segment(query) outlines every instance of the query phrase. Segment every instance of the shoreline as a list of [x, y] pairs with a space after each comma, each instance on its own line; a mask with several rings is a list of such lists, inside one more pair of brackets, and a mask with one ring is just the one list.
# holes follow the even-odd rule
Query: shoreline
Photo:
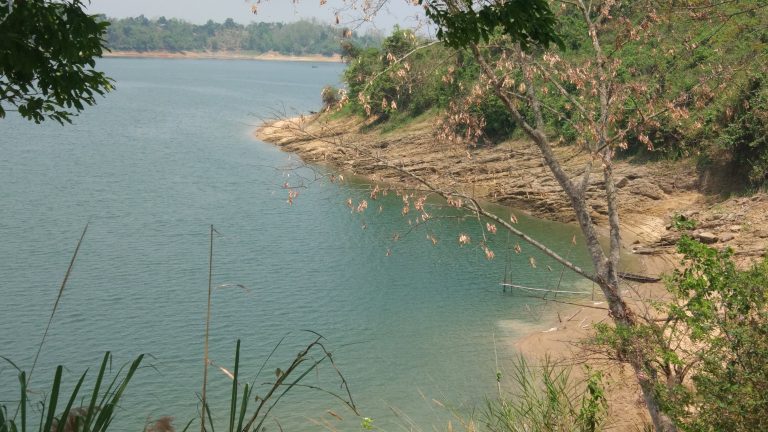
[[103, 58], [143, 58], [166, 59], [207, 60], [239, 60], [309, 62], [336, 63], [342, 63], [341, 55], [325, 56], [321, 54], [297, 56], [280, 54], [275, 52], [270, 52], [258, 54], [254, 53], [247, 53], [235, 51], [182, 51], [178, 52], [162, 51], [142, 51], [114, 50], [103, 54]]
[[[525, 143], [507, 142], [492, 148], [457, 149], [447, 146], [436, 147], [432, 133], [433, 119], [417, 119], [394, 132], [360, 132], [361, 126], [368, 126], [365, 120], [350, 118], [331, 120], [315, 115], [263, 122], [253, 133], [254, 137], [297, 155], [307, 162], [324, 164], [339, 170], [350, 171], [376, 182], [405, 184], [403, 177], [380, 172], [373, 163], [352, 148], [341, 148], [328, 142], [342, 137], [397, 163], [439, 186], [446, 174], [461, 184], [472, 184], [468, 192], [483, 200], [525, 211], [538, 218], [569, 223], [570, 206], [564, 206], [538, 156], [527, 156]], [[768, 196], [762, 194], [749, 198], [732, 198], [717, 200], [704, 194], [705, 184], [699, 181], [695, 166], [686, 162], [635, 164], [622, 160], [613, 167], [619, 189], [623, 256], [629, 253], [640, 268], [633, 271], [655, 276], [670, 272], [679, 262], [673, 246], [681, 233], [670, 229], [670, 216], [683, 212], [695, 216], [701, 223], [700, 235], [717, 233], [716, 247], [732, 247], [741, 251], [743, 263], [761, 256], [768, 246], [768, 237], [768, 230], [754, 232], [754, 226], [768, 225]], [[594, 323], [610, 321], [604, 302], [584, 300], [583, 306], [553, 304], [553, 318], [532, 324], [533, 331], [520, 337], [514, 345], [520, 353], [535, 361], [548, 356], [554, 361], [569, 364], [588, 362], [603, 372], [611, 411], [619, 414], [620, 422], [609, 426], [622, 430], [646, 423], [649, 419], [637, 381], [629, 369], [615, 362], [589, 360], [576, 342], [594, 334]], [[663, 300], [669, 295], [663, 282], [639, 284], [625, 281], [624, 293], [627, 302], [634, 307], [650, 300]], [[605, 230], [604, 215], [601, 211], [599, 200], [595, 200], [593, 217], [600, 229]], [[568, 147], [554, 148], [562, 158], [568, 156]], [[575, 367], [575, 377], [583, 377], [582, 369]]]

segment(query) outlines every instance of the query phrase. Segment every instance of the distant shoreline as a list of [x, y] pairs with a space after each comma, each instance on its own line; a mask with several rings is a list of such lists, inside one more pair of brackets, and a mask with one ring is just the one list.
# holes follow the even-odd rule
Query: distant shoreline
[[130, 51], [112, 50], [114, 51], [104, 53], [102, 57], [117, 58], [156, 58], [179, 59], [208, 59], [231, 60], [252, 60], [275, 61], [314, 62], [340, 63], [342, 60], [340, 55], [326, 56], [318, 54], [301, 56], [285, 55], [274, 52], [269, 52], [260, 54], [239, 52], [235, 51], [183, 51], [179, 52], [161, 51]]

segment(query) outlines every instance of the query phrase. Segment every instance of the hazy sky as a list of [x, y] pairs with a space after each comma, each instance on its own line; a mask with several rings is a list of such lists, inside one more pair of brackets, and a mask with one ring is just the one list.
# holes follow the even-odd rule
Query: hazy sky
[[[102, 13], [110, 17], [122, 18], [132, 16], [144, 15], [150, 18], [164, 16], [168, 18], [173, 17], [200, 24], [204, 23], [209, 19], [219, 22], [231, 17], [237, 22], [245, 24], [252, 22], [267, 21], [265, 22], [280, 21], [285, 22], [314, 17], [321, 21], [330, 23], [334, 22], [334, 10], [344, 6], [344, 0], [329, 0], [325, 6], [320, 6], [320, 0], [300, 0], [295, 5], [293, 0], [273, 0], [263, 1], [258, 7], [258, 14], [251, 13], [251, 5], [256, 1], [240, 0], [92, 0], [88, 10], [92, 13]], [[416, 23], [414, 16], [420, 12], [421, 8], [412, 6], [409, 0], [389, 0], [387, 10], [383, 10], [374, 20], [375, 26], [387, 31], [395, 24], [412, 28]], [[347, 12], [341, 18], [345, 22], [353, 18], [354, 12]]]

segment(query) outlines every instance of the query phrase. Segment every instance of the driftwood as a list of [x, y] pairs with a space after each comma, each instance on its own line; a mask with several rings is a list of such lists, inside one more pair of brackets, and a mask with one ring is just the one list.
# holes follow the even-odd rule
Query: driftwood
[[653, 283], [661, 281], [661, 277], [643, 275], [623, 272], [619, 272], [618, 275], [621, 279], [628, 280], [636, 282], [645, 283]]

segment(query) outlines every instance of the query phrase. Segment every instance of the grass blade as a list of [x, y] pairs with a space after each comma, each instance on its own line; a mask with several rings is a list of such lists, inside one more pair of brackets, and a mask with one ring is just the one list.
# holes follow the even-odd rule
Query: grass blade
[[[209, 407], [207, 403], [204, 405], [204, 409], [207, 414], [207, 419], [209, 423], [211, 430], [211, 432], [215, 432], [215, 429], [212, 416]], [[203, 425], [203, 431], [205, 431], [205, 427]]]
[[104, 356], [94, 387], [84, 422], [85, 427], [88, 428], [90, 425], [92, 420], [95, 413], [96, 405], [98, 398], [99, 392], [101, 385], [111, 353], [107, 351]]
[[194, 418], [190, 420], [181, 431], [182, 432], [187, 432], [187, 431], [192, 424], [195, 420], [195, 418]]
[[47, 414], [43, 429], [43, 431], [50, 431], [55, 416], [55, 412], [57, 405], [60, 388], [62, 372], [63, 370], [62, 366], [58, 366], [56, 369], [53, 385], [52, 386], [50, 398], [47, 409]]
[[207, 387], [208, 366], [209, 362], [209, 349], [208, 345], [209, 341], [209, 333], [211, 317], [212, 276], [213, 260], [213, 235], [215, 231], [214, 226], [210, 224], [209, 260], [208, 273], [208, 286], [207, 307], [204, 338], [204, 367], [201, 397], [202, 404], [204, 409], [201, 412], [201, 432], [205, 432], [205, 417], [207, 409]]
[[[65, 430], [69, 421], [69, 415], [72, 407], [76, 399], [80, 389], [82, 385], [87, 374], [87, 369], [81, 376], [74, 389], [66, 406], [59, 419], [57, 430]], [[74, 421], [77, 423], [77, 420]]]
[[46, 327], [31, 367], [28, 377], [28, 384], [31, 379], [37, 362], [57, 309], [61, 299], [68, 280], [72, 270], [80, 248], [88, 228], [88, 224], [86, 224], [79, 239], [67, 270], [61, 284]]
[[[21, 431], [26, 431], [27, 409], [27, 395], [26, 378], [26, 374], [23, 370], [19, 375], [20, 391], [20, 401], [21, 427]], [[4, 424], [1, 420], [0, 425]]]
[[236, 431], [238, 432], [242, 431], [243, 425], [250, 397], [251, 390], [248, 384], [246, 383], [243, 393], [238, 424]]
[[239, 362], [240, 346], [241, 342], [238, 338], [236, 345], [236, 350], [234, 370], [232, 389], [231, 400], [230, 414], [229, 431], [234, 432], [235, 420], [237, 408], [238, 392], [238, 386]]

